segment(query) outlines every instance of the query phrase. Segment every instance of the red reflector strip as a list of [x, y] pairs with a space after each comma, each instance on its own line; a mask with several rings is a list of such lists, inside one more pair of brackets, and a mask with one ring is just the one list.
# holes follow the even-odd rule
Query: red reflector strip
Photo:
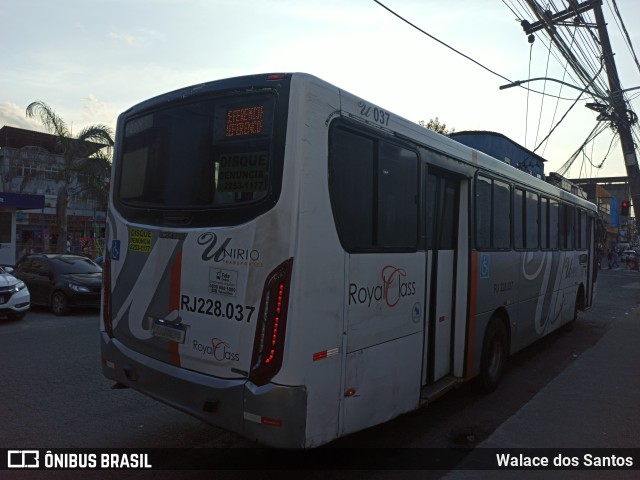
[[320, 360], [325, 359], [331, 356], [338, 354], [339, 350], [339, 348], [333, 348], [335, 349], [331, 349], [319, 352], [313, 354], [313, 360], [314, 362]]
[[282, 421], [278, 419], [274, 419], [266, 417], [261, 417], [261, 424], [280, 427], [281, 425], [282, 427]]
[[244, 419], [247, 420], [264, 425], [280, 427], [282, 426], [282, 420], [273, 418], [265, 417], [247, 412], [244, 412]]

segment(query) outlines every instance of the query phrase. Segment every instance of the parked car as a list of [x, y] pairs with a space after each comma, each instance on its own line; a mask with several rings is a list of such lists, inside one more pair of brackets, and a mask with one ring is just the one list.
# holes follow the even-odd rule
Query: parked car
[[7, 266], [0, 266], [0, 317], [7, 317], [10, 319], [22, 319], [30, 307], [30, 293], [24, 282], [12, 275], [12, 268]]
[[74, 307], [100, 307], [101, 291], [103, 274], [101, 268], [88, 258], [71, 254], [30, 254], [21, 258], [16, 265], [13, 274], [27, 285], [31, 296], [31, 304], [49, 306], [55, 315], [65, 315]]
[[624, 250], [621, 255], [621, 260], [624, 262], [632, 261], [636, 256], [636, 254], [635, 250]]

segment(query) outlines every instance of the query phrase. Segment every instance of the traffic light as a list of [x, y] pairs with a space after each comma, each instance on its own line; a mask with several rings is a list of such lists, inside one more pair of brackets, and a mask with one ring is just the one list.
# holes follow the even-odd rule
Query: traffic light
[[629, 202], [625, 200], [621, 202], [621, 215], [624, 216], [629, 216]]

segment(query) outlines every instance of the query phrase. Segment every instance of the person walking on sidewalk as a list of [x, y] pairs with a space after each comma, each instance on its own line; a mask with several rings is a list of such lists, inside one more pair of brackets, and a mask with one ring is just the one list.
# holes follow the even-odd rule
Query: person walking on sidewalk
[[619, 267], [618, 260], [619, 260], [619, 256], [616, 250], [615, 252], [615, 249], [612, 255], [612, 263], [611, 268], [615, 267]]

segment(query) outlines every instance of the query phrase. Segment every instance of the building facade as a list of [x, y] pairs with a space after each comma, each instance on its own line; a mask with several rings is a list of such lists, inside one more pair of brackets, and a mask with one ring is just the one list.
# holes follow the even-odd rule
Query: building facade
[[[56, 202], [59, 189], [64, 185], [63, 174], [65, 167], [64, 158], [54, 135], [12, 127], [5, 126], [0, 129], [0, 192], [8, 195], [37, 196], [42, 198], [43, 208], [24, 208], [23, 204], [15, 206], [0, 205], [0, 250], [15, 249], [14, 261], [10, 262], [0, 253], [0, 263], [12, 264], [25, 252], [54, 252], [58, 236], [56, 217]], [[71, 252], [93, 256], [101, 253], [105, 225], [108, 176], [97, 181], [86, 174], [76, 173], [71, 176], [67, 214], [67, 231]], [[103, 182], [104, 192], [96, 192], [95, 185]], [[96, 145], [90, 152], [95, 153], [100, 147]], [[25, 206], [32, 207], [28, 201]], [[11, 226], [12, 234], [7, 231]]]

